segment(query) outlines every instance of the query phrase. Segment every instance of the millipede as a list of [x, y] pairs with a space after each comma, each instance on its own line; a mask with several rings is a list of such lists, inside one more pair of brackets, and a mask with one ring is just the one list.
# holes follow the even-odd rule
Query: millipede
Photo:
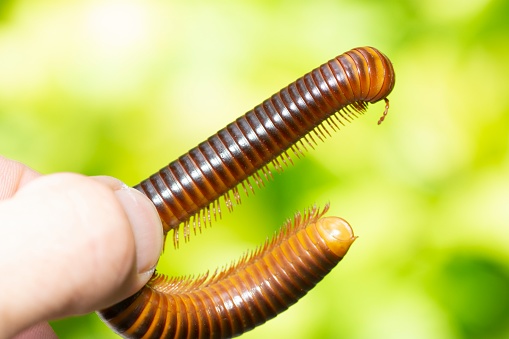
[[[234, 203], [240, 203], [240, 186], [247, 196], [255, 190], [251, 181], [258, 187], [273, 176], [269, 164], [279, 173], [284, 165], [293, 162], [289, 150], [298, 158], [329, 134], [365, 112], [368, 104], [384, 100], [385, 108], [377, 124], [384, 120], [389, 110], [388, 96], [395, 85], [395, 74], [391, 61], [374, 47], [360, 47], [342, 54], [306, 74], [287, 86], [139, 184], [134, 187], [147, 195], [155, 205], [162, 221], [165, 235], [172, 230], [174, 247], [178, 247], [180, 226], [186, 242], [190, 238], [191, 230], [195, 233], [221, 216], [220, 198], [224, 197], [225, 206], [231, 211]], [[356, 237], [348, 223], [339, 217], [324, 217], [327, 206], [321, 211], [315, 207], [295, 216], [293, 224], [288, 221], [274, 238], [227, 268], [195, 277], [170, 278], [156, 272], [146, 286], [132, 296], [106, 309], [98, 311], [99, 316], [117, 333], [126, 338], [228, 338], [237, 336], [273, 318], [295, 303], [328, 274], [344, 256]]]

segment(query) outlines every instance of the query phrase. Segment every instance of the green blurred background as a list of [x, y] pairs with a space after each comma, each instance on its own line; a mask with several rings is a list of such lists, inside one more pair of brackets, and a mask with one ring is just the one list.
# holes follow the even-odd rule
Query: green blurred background
[[[246, 338], [509, 338], [509, 85], [509, 2], [501, 0], [360, 1], [302, 0], [271, 1], [97, 0], [5, 0], [0, 2], [0, 154], [25, 163], [44, 173], [71, 171], [92, 175], [107, 174], [134, 185], [299, 76], [331, 58], [356, 46], [373, 45], [392, 59], [397, 76], [388, 119], [380, 126], [375, 125], [384, 104], [371, 105], [366, 116], [340, 131], [261, 190], [212, 227], [176, 252], [169, 244], [158, 269], [171, 275], [196, 274], [230, 262], [271, 235], [287, 218], [313, 204], [331, 203], [331, 213], [348, 219], [359, 237], [345, 260], [306, 297], [277, 318], [246, 334]], [[52, 323], [61, 338], [112, 338], [117, 337], [93, 314]]]

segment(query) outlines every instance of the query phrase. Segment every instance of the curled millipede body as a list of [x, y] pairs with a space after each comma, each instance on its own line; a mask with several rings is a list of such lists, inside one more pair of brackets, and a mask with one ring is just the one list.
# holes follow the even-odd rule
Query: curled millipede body
[[280, 233], [258, 250], [240, 260], [237, 264], [212, 276], [204, 275], [195, 279], [185, 278], [170, 278], [156, 274], [148, 284], [148, 287], [129, 298], [101, 313], [102, 318], [110, 323], [119, 334], [128, 338], [228, 338], [239, 335], [274, 317], [296, 302], [321, 280], [344, 256], [355, 238], [352, 230], [346, 221], [337, 217], [320, 217], [324, 214], [314, 209], [304, 216], [296, 215], [293, 227], [289, 222]]
[[[242, 185], [246, 194], [253, 189], [249, 177], [259, 186], [272, 175], [267, 165], [271, 162], [278, 171], [282, 169], [281, 162], [286, 163], [291, 160], [287, 152], [289, 148], [298, 156], [307, 145], [313, 147], [316, 138], [323, 139], [329, 132], [327, 128], [335, 130], [364, 112], [368, 104], [383, 100], [387, 103], [379, 124], [385, 119], [389, 106], [387, 97], [394, 87], [395, 77], [392, 65], [386, 56], [371, 46], [351, 50], [327, 62], [289, 85], [135, 187], [149, 197], [155, 205], [163, 222], [164, 233], [174, 230], [174, 244], [178, 245], [179, 225], [184, 225], [184, 239], [189, 239], [191, 224], [195, 231], [210, 222], [212, 217], [220, 214], [219, 197], [224, 196], [228, 210], [232, 209], [231, 193], [236, 202], [240, 202], [238, 184]], [[129, 298], [98, 313], [117, 333], [129, 338], [225, 338], [239, 335], [272, 318], [296, 302], [327, 274], [342, 258], [354, 239], [351, 229], [341, 218], [321, 218], [322, 214], [314, 209], [303, 216], [297, 216], [293, 227], [287, 226], [272, 241], [231, 267], [209, 276], [203, 275], [195, 279], [187, 278], [177, 279], [167, 278], [157, 273], [144, 288]]]

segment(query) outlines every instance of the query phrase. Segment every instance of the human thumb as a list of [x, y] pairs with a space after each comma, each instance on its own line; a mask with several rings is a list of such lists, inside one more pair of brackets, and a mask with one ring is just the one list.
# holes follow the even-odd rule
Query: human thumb
[[26, 184], [12, 198], [0, 201], [0, 265], [3, 273], [0, 282], [0, 336], [8, 336], [39, 321], [86, 313], [109, 306], [136, 292], [149, 280], [162, 249], [163, 239], [161, 223], [154, 206], [143, 194], [110, 177], [100, 177], [92, 178], [74, 174], [61, 173], [39, 177]]

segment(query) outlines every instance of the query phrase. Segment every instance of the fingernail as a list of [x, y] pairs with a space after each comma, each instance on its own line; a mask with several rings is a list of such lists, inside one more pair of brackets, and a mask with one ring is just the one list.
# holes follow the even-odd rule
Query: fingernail
[[135, 189], [124, 185], [124, 186], [115, 192], [125, 211], [130, 222], [135, 239], [137, 267], [138, 274], [145, 274], [154, 270], [163, 248], [163, 230], [161, 222], [155, 207], [147, 197]]

